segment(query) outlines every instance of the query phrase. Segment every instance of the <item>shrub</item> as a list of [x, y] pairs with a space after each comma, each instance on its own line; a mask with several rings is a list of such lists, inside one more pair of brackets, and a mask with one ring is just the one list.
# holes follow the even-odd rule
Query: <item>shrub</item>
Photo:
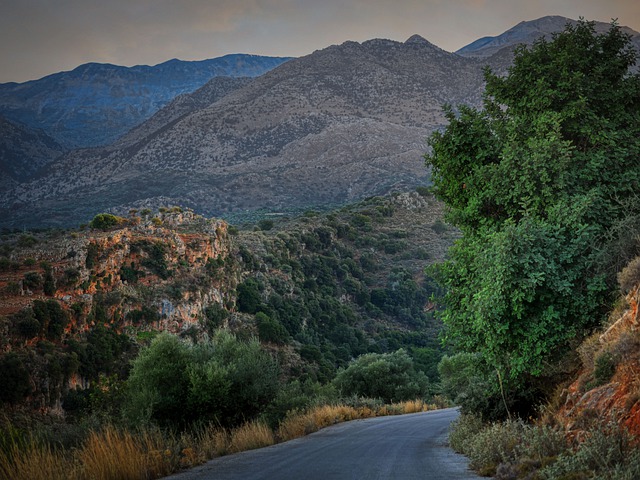
[[237, 286], [237, 306], [239, 311], [252, 314], [255, 314], [262, 302], [260, 291], [260, 285], [256, 279], [249, 278]]
[[263, 219], [258, 222], [258, 227], [263, 231], [268, 231], [274, 228], [274, 221], [270, 219]]
[[37, 289], [42, 286], [43, 280], [40, 274], [36, 272], [27, 272], [24, 276], [23, 283], [24, 287], [31, 289]]
[[334, 385], [345, 395], [356, 395], [374, 398], [379, 398], [389, 403], [396, 401], [414, 399], [424, 396], [428, 389], [428, 380], [424, 373], [416, 371], [412, 359], [404, 350], [400, 349], [396, 352], [385, 354], [372, 353], [363, 355], [352, 361], [347, 368], [339, 371], [334, 380]]
[[12, 352], [0, 356], [0, 402], [12, 404], [22, 401], [31, 391], [29, 373], [24, 364], [24, 359]]
[[128, 392], [125, 413], [131, 422], [151, 422], [182, 427], [194, 421], [212, 421], [227, 425], [239, 424], [241, 420], [253, 418], [275, 397], [278, 383], [278, 370], [276, 362], [262, 349], [257, 341], [242, 342], [227, 332], [218, 332], [211, 341], [193, 345], [182, 341], [176, 337], [165, 333], [158, 335], [147, 348], [143, 349], [134, 361], [127, 387]]
[[258, 334], [261, 341], [264, 342], [278, 344], [283, 344], [287, 343], [289, 339], [289, 335], [285, 327], [277, 320], [271, 318], [262, 312], [256, 313], [256, 321], [258, 329]]
[[125, 222], [125, 219], [111, 214], [106, 213], [97, 214], [90, 222], [89, 225], [91, 228], [105, 231], [118, 226]]
[[595, 358], [594, 367], [594, 386], [602, 385], [608, 382], [612, 378], [615, 373], [617, 364], [617, 358], [609, 351], [603, 351]]
[[612, 478], [608, 475], [616, 471], [618, 478], [639, 478], [633, 475], [625, 476], [625, 473], [640, 472], [640, 463], [634, 441], [627, 431], [616, 423], [612, 422], [590, 432], [588, 438], [580, 444], [576, 452], [569, 450], [559, 456], [555, 462], [539, 471], [540, 478], [550, 480], [561, 478]]
[[22, 234], [19, 238], [17, 242], [17, 246], [24, 248], [29, 248], [35, 246], [38, 242], [38, 240], [34, 237], [30, 235], [26, 234]]
[[640, 284], [640, 257], [635, 257], [618, 275], [618, 282], [620, 286], [621, 291], [625, 294], [629, 292], [633, 288]]
[[481, 475], [486, 476], [495, 475], [498, 466], [502, 463], [510, 463], [514, 461], [516, 457], [517, 448], [525, 431], [525, 425], [520, 421], [504, 421], [506, 422], [495, 423], [477, 433], [468, 444], [466, 453], [470, 460], [470, 467], [475, 470]]
[[452, 449], [459, 453], [466, 454], [469, 450], [469, 442], [483, 429], [484, 425], [480, 416], [471, 414], [463, 414], [451, 424], [449, 436], [449, 443]]

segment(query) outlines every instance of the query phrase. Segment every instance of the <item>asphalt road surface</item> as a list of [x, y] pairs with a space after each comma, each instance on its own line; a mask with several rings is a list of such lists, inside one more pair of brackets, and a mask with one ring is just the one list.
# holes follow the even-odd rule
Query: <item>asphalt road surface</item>
[[459, 414], [455, 408], [415, 414], [358, 420], [329, 427], [308, 436], [262, 449], [221, 457], [188, 471], [167, 478], [173, 480], [339, 480], [355, 479], [362, 480], [376, 479], [470, 480], [481, 479], [468, 470], [466, 458], [453, 452], [446, 444], [449, 425]]

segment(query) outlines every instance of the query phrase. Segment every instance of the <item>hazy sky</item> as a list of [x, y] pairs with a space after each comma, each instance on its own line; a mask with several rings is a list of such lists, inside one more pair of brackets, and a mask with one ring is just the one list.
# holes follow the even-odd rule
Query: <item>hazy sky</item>
[[548, 14], [608, 22], [617, 17], [620, 24], [640, 31], [640, 0], [0, 0], [0, 82], [24, 81], [60, 71], [72, 69], [85, 62], [102, 62], [129, 66], [139, 64], [153, 65], [170, 59], [199, 60], [231, 53], [246, 53], [280, 56], [302, 56], [327, 46], [349, 40], [362, 41], [374, 38], [387, 38], [402, 41], [417, 33], [445, 50], [454, 51], [480, 37], [498, 35], [523, 20], [532, 20]]

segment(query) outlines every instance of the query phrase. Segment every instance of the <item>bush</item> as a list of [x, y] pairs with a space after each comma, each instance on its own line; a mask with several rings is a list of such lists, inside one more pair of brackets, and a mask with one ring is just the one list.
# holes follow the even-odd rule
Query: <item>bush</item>
[[463, 414], [451, 424], [451, 429], [448, 437], [451, 448], [458, 453], [466, 454], [469, 450], [469, 444], [473, 439], [484, 427], [484, 426], [481, 416], [470, 414]]
[[584, 442], [580, 444], [576, 452], [569, 450], [558, 456], [556, 461], [539, 472], [540, 478], [550, 480], [561, 478], [579, 479], [584, 478], [608, 479], [613, 478], [628, 479], [637, 478], [640, 471], [640, 460], [634, 440], [626, 430], [614, 421], [604, 426], [592, 431]]
[[24, 364], [23, 358], [12, 352], [0, 356], [0, 402], [12, 404], [20, 402], [31, 392], [29, 372]]
[[277, 320], [271, 318], [262, 312], [256, 314], [256, 320], [259, 338], [262, 342], [278, 344], [282, 345], [288, 342], [289, 338], [289, 335], [285, 327]]
[[635, 257], [618, 275], [618, 282], [620, 286], [622, 293], [626, 294], [633, 288], [640, 284], [640, 257]]
[[396, 401], [408, 400], [422, 397], [428, 393], [428, 380], [424, 373], [416, 371], [412, 359], [405, 350], [401, 349], [393, 353], [381, 354], [372, 353], [363, 355], [351, 362], [347, 368], [339, 371], [333, 383], [343, 395], [355, 395], [374, 398], [379, 398], [388, 403]]
[[481, 475], [486, 476], [495, 475], [498, 466], [503, 463], [510, 463], [514, 461], [516, 457], [517, 448], [524, 434], [525, 426], [523, 422], [519, 421], [504, 421], [506, 422], [495, 423], [478, 432], [468, 444], [466, 453], [470, 460], [470, 467], [475, 470]]
[[96, 229], [103, 230], [105, 231], [119, 226], [126, 221], [125, 219], [114, 215], [105, 213], [101, 213], [96, 215], [89, 224], [90, 227]]
[[127, 387], [126, 417], [133, 423], [154, 423], [183, 427], [195, 421], [213, 421], [227, 426], [237, 424], [242, 420], [256, 417], [275, 396], [278, 384], [278, 370], [276, 362], [262, 349], [257, 341], [242, 342], [227, 332], [218, 332], [211, 341], [194, 345], [182, 341], [176, 337], [165, 333], [158, 335], [147, 348], [143, 349], [134, 361]]
[[603, 351], [595, 358], [594, 367], [594, 386], [604, 385], [602, 384], [608, 383], [615, 373], [617, 364], [617, 358], [609, 351]]
[[28, 272], [24, 274], [23, 284], [25, 288], [32, 289], [37, 289], [42, 286], [43, 280], [40, 274], [36, 272]]

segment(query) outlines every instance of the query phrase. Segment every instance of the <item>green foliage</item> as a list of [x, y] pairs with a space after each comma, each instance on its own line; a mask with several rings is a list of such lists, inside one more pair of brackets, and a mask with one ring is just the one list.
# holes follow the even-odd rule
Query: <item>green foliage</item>
[[539, 478], [541, 469], [553, 463], [559, 455], [570, 455], [569, 446], [563, 431], [553, 429], [547, 426], [528, 425], [519, 420], [484, 424], [479, 416], [463, 414], [452, 425], [449, 436], [450, 445], [455, 450], [468, 456], [470, 460], [470, 467], [484, 476], [494, 476], [498, 479]]
[[258, 341], [241, 342], [228, 332], [218, 332], [211, 341], [194, 345], [182, 341], [176, 337], [165, 333], [158, 335], [147, 348], [143, 349], [135, 360], [127, 384], [127, 399], [124, 412], [132, 423], [142, 423], [155, 422], [166, 425], [183, 426], [195, 421], [215, 421], [227, 426], [236, 424], [244, 419], [255, 418], [275, 396], [278, 385], [278, 366], [269, 354], [262, 350]]
[[87, 269], [92, 269], [96, 264], [99, 257], [100, 247], [95, 243], [92, 242], [87, 245], [87, 252], [86, 256], [85, 265]]
[[259, 230], [268, 231], [274, 228], [274, 221], [270, 219], [263, 219], [258, 222], [258, 227], [261, 229]]
[[423, 373], [416, 371], [411, 358], [404, 350], [401, 349], [393, 353], [381, 354], [372, 353], [363, 355], [351, 362], [347, 368], [339, 371], [333, 383], [343, 395], [355, 395], [372, 398], [379, 398], [388, 403], [422, 397], [427, 393], [428, 385], [428, 379]]
[[90, 221], [89, 225], [91, 228], [105, 231], [119, 226], [126, 221], [124, 218], [120, 217], [110, 214], [102, 213], [97, 215]]
[[44, 267], [45, 273], [43, 284], [43, 290], [44, 294], [50, 296], [54, 295], [56, 290], [55, 281], [52, 270], [51, 266], [47, 263]]
[[612, 352], [605, 350], [595, 357], [594, 366], [594, 383], [593, 387], [605, 384], [609, 382], [615, 373], [618, 361]]
[[614, 479], [619, 480], [637, 478], [640, 473], [640, 456], [637, 449], [637, 441], [621, 426], [614, 422], [591, 431], [585, 441], [580, 444], [576, 451], [568, 450], [559, 455], [557, 460], [539, 471], [539, 478], [547, 480], [562, 478], [576, 478]]
[[277, 320], [271, 318], [263, 312], [259, 312], [255, 315], [260, 341], [268, 343], [281, 344], [285, 344], [289, 339], [289, 334], [283, 325]]
[[120, 269], [119, 273], [121, 281], [125, 281], [129, 284], [136, 284], [140, 278], [144, 276], [144, 272], [135, 268], [135, 262], [131, 262], [129, 266], [123, 265]]
[[133, 324], [139, 325], [142, 324], [151, 324], [160, 320], [160, 315], [157, 310], [145, 305], [139, 310], [133, 310], [127, 313], [125, 318]]
[[35, 300], [33, 306], [33, 311], [35, 318], [45, 331], [47, 338], [52, 339], [60, 338], [69, 321], [68, 313], [63, 309], [57, 300], [50, 299], [46, 301], [39, 300]]
[[258, 310], [262, 302], [260, 291], [260, 284], [255, 278], [248, 278], [237, 286], [237, 306], [239, 311], [252, 314], [255, 314]]
[[216, 330], [224, 326], [224, 321], [229, 317], [229, 313], [221, 304], [213, 303], [205, 308], [204, 313], [204, 318], [202, 322], [205, 328], [209, 335], [213, 335]]
[[32, 289], [39, 289], [42, 285], [43, 280], [41, 276], [38, 272], [28, 272], [24, 274], [23, 284], [25, 288]]
[[640, 175], [640, 77], [627, 71], [636, 60], [627, 36], [615, 25], [606, 34], [596, 35], [593, 23], [581, 21], [548, 41], [538, 40], [531, 48], [519, 47], [508, 75], [503, 77], [486, 72], [486, 93], [483, 111], [461, 106], [458, 115], [450, 108], [445, 111], [450, 125], [430, 138], [431, 154], [426, 157], [432, 168], [436, 196], [449, 206], [448, 220], [463, 232], [463, 236], [450, 251], [450, 258], [438, 270], [439, 280], [446, 289], [444, 319], [449, 339], [461, 350], [480, 352], [488, 363], [511, 380], [511, 388], [520, 389], [529, 377], [545, 375], [544, 366], [566, 350], [569, 342], [601, 321], [614, 280], [600, 260], [602, 251], [607, 249], [607, 236], [616, 222], [626, 215], [618, 199], [632, 197]]
[[[142, 259], [141, 265], [145, 267], [162, 279], [165, 280], [171, 276], [173, 272], [168, 269], [168, 265], [166, 259], [166, 246], [159, 242], [139, 241], [135, 243], [135, 247], [139, 248], [147, 254], [146, 258]], [[135, 274], [139, 275], [140, 271]]]
[[25, 359], [17, 354], [10, 352], [0, 356], [0, 403], [14, 404], [23, 400], [31, 391], [29, 373], [25, 365]]
[[24, 363], [24, 359], [13, 352], [10, 352], [0, 356], [0, 402], [3, 403], [15, 404], [23, 400], [31, 391], [29, 376], [29, 372]]
[[25, 248], [30, 248], [34, 246], [38, 243], [37, 239], [31, 235], [26, 234], [22, 234], [18, 239], [17, 243], [18, 247]]

